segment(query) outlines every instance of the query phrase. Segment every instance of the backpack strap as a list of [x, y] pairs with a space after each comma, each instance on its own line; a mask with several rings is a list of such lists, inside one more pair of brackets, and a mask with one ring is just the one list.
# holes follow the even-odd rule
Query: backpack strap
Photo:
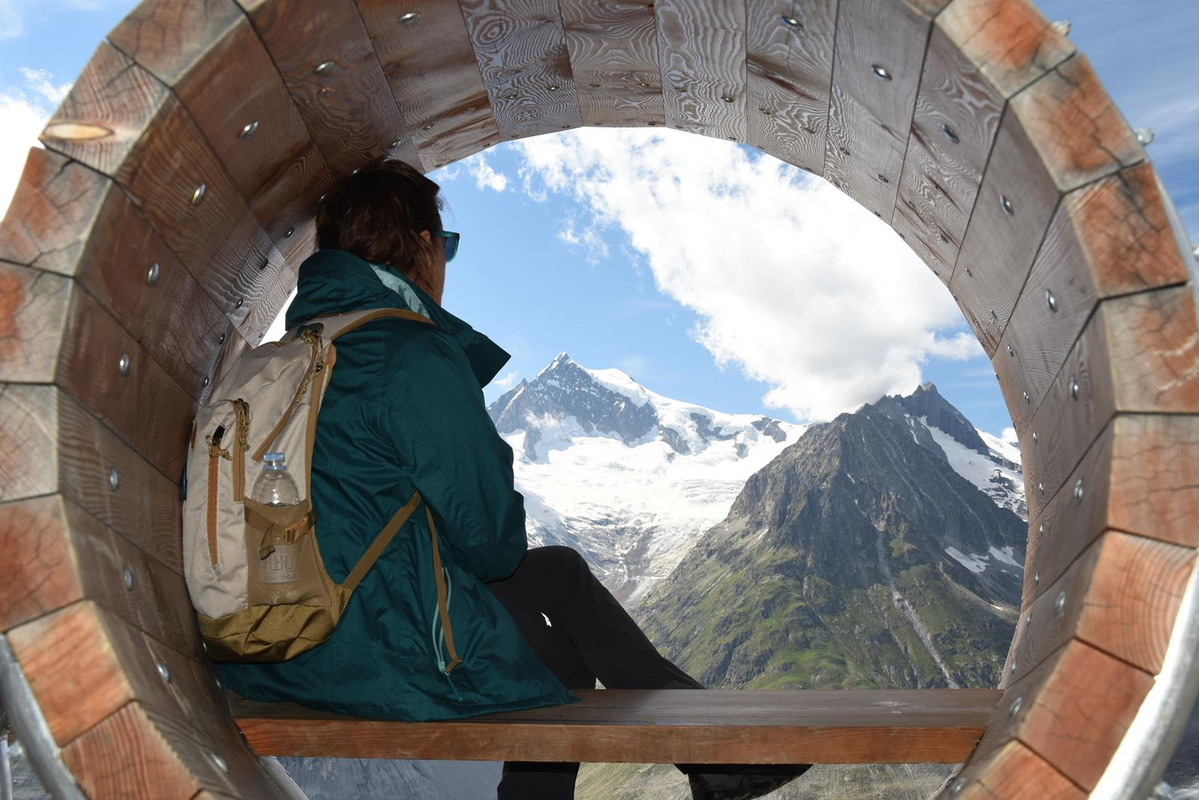
[[407, 309], [389, 308], [380, 308], [314, 318], [296, 327], [296, 333], [301, 328], [310, 327], [318, 323], [322, 328], [322, 336], [328, 341], [334, 340], [370, 322], [384, 318], [405, 319], [432, 325], [432, 321], [427, 317]]

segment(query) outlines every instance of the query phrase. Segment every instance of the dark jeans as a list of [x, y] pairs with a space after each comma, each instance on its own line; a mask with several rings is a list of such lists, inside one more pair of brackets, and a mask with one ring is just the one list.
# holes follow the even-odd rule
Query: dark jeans
[[[609, 689], [704, 688], [658, 652], [633, 620], [594, 575], [582, 557], [570, 547], [551, 546], [529, 550], [515, 573], [505, 580], [486, 584], [512, 617], [534, 652], [568, 688], [594, 689], [596, 678]], [[578, 763], [505, 762], [497, 800], [568, 800], [573, 797]]]

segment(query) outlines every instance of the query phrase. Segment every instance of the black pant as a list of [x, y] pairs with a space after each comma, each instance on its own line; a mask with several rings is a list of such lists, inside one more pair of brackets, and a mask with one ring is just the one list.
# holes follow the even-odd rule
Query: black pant
[[[608, 689], [704, 688], [658, 652], [634, 621], [593, 574], [581, 555], [569, 547], [551, 546], [529, 550], [515, 573], [505, 580], [486, 584], [513, 618], [534, 653], [571, 689], [593, 689], [597, 678]], [[506, 762], [498, 791], [498, 800], [568, 800], [573, 797], [578, 763]]]

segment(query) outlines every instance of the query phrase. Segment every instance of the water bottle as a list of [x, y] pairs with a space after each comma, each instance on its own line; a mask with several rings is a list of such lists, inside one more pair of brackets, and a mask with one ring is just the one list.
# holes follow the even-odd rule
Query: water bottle
[[[271, 534], [263, 544], [273, 546], [273, 550], [263, 563], [264, 582], [267, 586], [268, 602], [272, 604], [290, 603], [297, 601], [297, 590], [299, 543], [287, 541], [282, 532]], [[273, 452], [264, 455], [265, 469], [255, 483], [251, 495], [252, 499], [267, 506], [283, 508], [297, 505], [299, 501], [297, 485], [287, 471], [284, 453]]]

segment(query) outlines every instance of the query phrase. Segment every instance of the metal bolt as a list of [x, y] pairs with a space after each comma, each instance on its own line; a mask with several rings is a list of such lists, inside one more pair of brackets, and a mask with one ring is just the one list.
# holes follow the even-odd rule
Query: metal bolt
[[1014, 209], [1013, 205], [1005, 195], [1000, 194], [1000, 205], [1005, 214], [1009, 216], [1014, 216]]
[[884, 67], [877, 64], [871, 65], [871, 69], [875, 76], [881, 80], [890, 81], [892, 80], [892, 74]]
[[1039, 482], [1038, 483], [1037, 487], [1038, 489], [1038, 493], [1039, 497], [1044, 495], [1044, 490], [1043, 483]]
[[290, 238], [294, 233], [294, 228], [289, 228], [287, 232], [285, 234], [285, 238]]
[[882, 216], [879, 212], [875, 211], [876, 212], [873, 212], [875, 216], [881, 219], [882, 217]]
[[588, 88], [593, 88], [593, 89], [602, 87], [600, 83], [590, 83]]
[[1033, 431], [1032, 436], [1032, 438], [1034, 445], [1038, 444], [1038, 436], [1036, 431]]
[[971, 269], [968, 265], [965, 269], [966, 275], [971, 278], [973, 274]]
[[1018, 670], [1018, 664], [1014, 659], [1013, 661], [1010, 670], [1012, 673], [1016, 673]]
[[326, 96], [332, 94], [333, 90], [331, 87], [325, 86], [320, 89], [318, 94], [322, 96]]
[[1193, 256], [1197, 259], [1195, 260], [1199, 260], [1199, 245], [1196, 245], [1193, 250]]
[[1044, 523], [1039, 523], [1038, 530], [1038, 534], [1043, 536], [1044, 532]]
[[203, 386], [206, 387], [208, 386], [210, 382], [210, 378], [206, 375], [203, 381]]
[[1039, 584], [1039, 572], [1035, 573], [1034, 574], [1034, 584]]
[[659, 121], [655, 120], [649, 120], [646, 124], [652, 127], [660, 124]]
[[118, 365], [119, 373], [123, 376], [127, 376], [130, 371], [130, 356], [126, 353], [122, 353]]
[[428, 123], [423, 126], [422, 127], [423, 130], [427, 131], [432, 129], [433, 128], [433, 124], [432, 123]]
[[122, 570], [122, 578], [124, 587], [128, 591], [132, 591], [134, 584], [134, 580], [132, 572], [128, 566], [124, 566]]
[[1015, 356], [1015, 352], [1013, 348], [1009, 345], [1007, 347], [1007, 352], [1010, 357], [1014, 357]]
[[402, 142], [401, 140], [396, 140], [392, 142], [391, 141], [390, 148], [393, 149], [397, 148], [401, 146]]
[[1135, 129], [1134, 133], [1137, 140], [1142, 146], [1148, 146], [1155, 140], [1155, 134], [1152, 129], [1145, 127], [1142, 127]]
[[1071, 397], [1076, 402], [1079, 398], [1079, 386], [1074, 376], [1071, 376], [1069, 389]]
[[1028, 393], [1025, 391], [1021, 393], [1023, 399], [1026, 404], [1031, 404], [1031, 399]]
[[885, 184], [889, 184], [889, 179], [883, 174], [880, 173], [875, 176], [879, 181]]
[[552, 92], [557, 91], [561, 88], [557, 85], [548, 85], [547, 89]]
[[1059, 615], [1063, 615], [1066, 601], [1066, 594], [1064, 590], [1059, 592], [1055, 601], [1055, 613]]
[[156, 262], [151, 265], [147, 272], [146, 281], [147, 286], [154, 286], [158, 281], [160, 274], [160, 264]]
[[785, 25], [792, 28], [802, 28], [803, 26], [799, 20], [793, 17], [787, 16], [781, 16], [781, 22]]
[[1047, 306], [1051, 312], [1056, 312], [1056, 300], [1052, 292], [1048, 288], [1045, 292], [1045, 301]]
[[167, 683], [170, 683], [171, 678], [169, 670], [166, 664], [160, 660], [156, 659], [155, 664], [157, 670], [162, 680]]
[[1051, 25], [1052, 29], [1061, 36], [1068, 36], [1071, 31], [1072, 26], [1069, 20], [1063, 20], [1054, 21]]
[[851, 155], [850, 151], [845, 146], [839, 146], [839, 150], [843, 156], [847, 156]]
[[773, 111], [764, 107], [759, 108], [760, 113], [766, 116], [771, 116], [773, 113]]
[[958, 779], [953, 785], [951, 789], [951, 794], [957, 794], [961, 792], [965, 785], [964, 781], [962, 779]]
[[1081, 502], [1084, 495], [1084, 488], [1083, 481], [1080, 477], [1076, 482], [1073, 492], [1074, 498], [1077, 502]]
[[948, 243], [949, 241], [947, 237], [945, 236], [944, 232], [939, 230], [938, 233], [938, 239], [943, 243]]
[[110, 468], [109, 479], [110, 490], [114, 492], [118, 490], [120, 481], [119, 480], [119, 474], [116, 468]]
[[505, 96], [506, 98], [507, 99], [517, 99], [518, 95], [516, 92], [510, 92]]
[[418, 21], [421, 16], [419, 12], [407, 12], [398, 19], [399, 24], [406, 25], [413, 24]]
[[323, 204], [326, 200], [328, 196], [327, 193], [326, 194], [322, 194], [318, 199], [318, 204]]
[[1020, 712], [1022, 705], [1022, 697], [1017, 697], [1009, 710], [1009, 718], [1014, 719]]
[[730, 95], [722, 95], [721, 99], [727, 103], [734, 103], [735, 98]]
[[254, 120], [243, 127], [239, 134], [239, 138], [243, 140], [249, 139], [256, 131], [259, 126], [259, 121]]
[[227, 334], [226, 333], [222, 333], [220, 337], [218, 339], [218, 344], [222, 344], [225, 342]]
[[324, 73], [330, 69], [334, 65], [335, 61], [330, 60], [319, 63], [314, 69], [312, 73], [319, 75]]
[[473, 106], [470, 106], [466, 107], [465, 112], [469, 113], [477, 110], [477, 107], [472, 105]]
[[235, 308], [239, 309], [243, 306], [244, 302], [244, 298], [239, 297], [236, 302], [235, 307]]
[[1031, 613], [1026, 616], [1026, 625], [1031, 625], [1033, 618], [1032, 614]]
[[957, 145], [960, 141], [959, 137], [954, 129], [946, 123], [942, 123], [940, 126], [941, 131], [950, 142]]
[[204, 198], [206, 191], [206, 183], [201, 183], [194, 189], [190, 199], [190, 204], [194, 206], [198, 205]]
[[228, 774], [228, 766], [225, 760], [219, 755], [215, 753], [210, 753], [210, 758], [215, 766], [223, 773]]

